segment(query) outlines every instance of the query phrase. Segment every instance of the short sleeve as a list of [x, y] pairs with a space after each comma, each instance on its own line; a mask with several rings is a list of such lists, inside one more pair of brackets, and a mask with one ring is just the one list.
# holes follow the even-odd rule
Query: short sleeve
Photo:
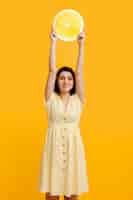
[[86, 102], [86, 98], [84, 102], [82, 102], [78, 94], [76, 93], [75, 92], [75, 96], [78, 101], [80, 105], [81, 110], [82, 110]]
[[47, 101], [46, 100], [44, 96], [43, 101], [43, 103], [45, 107], [47, 107], [51, 104], [54, 99], [55, 95], [55, 94], [54, 90], [49, 97]]

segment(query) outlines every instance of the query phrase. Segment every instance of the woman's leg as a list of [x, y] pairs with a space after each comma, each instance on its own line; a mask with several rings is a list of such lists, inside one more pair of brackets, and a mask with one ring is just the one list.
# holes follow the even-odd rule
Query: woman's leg
[[72, 195], [69, 197], [68, 197], [64, 195], [64, 200], [78, 200], [78, 195], [74, 194]]
[[60, 196], [58, 195], [51, 195], [50, 192], [46, 192], [46, 200], [59, 200]]

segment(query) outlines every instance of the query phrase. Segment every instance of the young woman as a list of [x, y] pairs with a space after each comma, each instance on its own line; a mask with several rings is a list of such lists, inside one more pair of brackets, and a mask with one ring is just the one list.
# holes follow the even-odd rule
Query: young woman
[[63, 66], [57, 72], [56, 65], [56, 44], [57, 38], [56, 34], [52, 29], [50, 36], [51, 42], [49, 64], [49, 72], [44, 95], [44, 102], [48, 115], [48, 127], [46, 137], [46, 141], [44, 145], [41, 163], [40, 179], [39, 192], [46, 192], [46, 200], [59, 200], [60, 195], [64, 195], [65, 200], [71, 199], [72, 200], [77, 200], [79, 195], [84, 192], [88, 192], [89, 186], [88, 181], [84, 148], [80, 132], [80, 126], [79, 128], [80, 119], [80, 115], [82, 111], [83, 106], [85, 102], [85, 97], [83, 79], [83, 58], [84, 50], [85, 32], [80, 33], [77, 38], [79, 49], [79, 53], [75, 73], [72, 68], [68, 66]]

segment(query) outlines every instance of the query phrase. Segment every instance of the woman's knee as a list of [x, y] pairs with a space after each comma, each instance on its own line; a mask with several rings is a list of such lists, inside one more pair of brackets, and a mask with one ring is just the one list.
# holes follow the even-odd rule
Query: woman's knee
[[59, 197], [61, 196], [57, 195], [51, 195], [50, 192], [46, 192], [46, 200], [48, 199], [49, 200], [59, 200]]
[[78, 200], [78, 195], [74, 194], [69, 197], [65, 195], [64, 194], [64, 199], [67, 200]]

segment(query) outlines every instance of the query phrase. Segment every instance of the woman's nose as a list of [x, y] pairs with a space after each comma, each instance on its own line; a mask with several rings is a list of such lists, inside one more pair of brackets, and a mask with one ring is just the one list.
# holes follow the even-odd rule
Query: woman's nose
[[64, 83], [68, 83], [68, 80], [66, 79], [65, 78]]

